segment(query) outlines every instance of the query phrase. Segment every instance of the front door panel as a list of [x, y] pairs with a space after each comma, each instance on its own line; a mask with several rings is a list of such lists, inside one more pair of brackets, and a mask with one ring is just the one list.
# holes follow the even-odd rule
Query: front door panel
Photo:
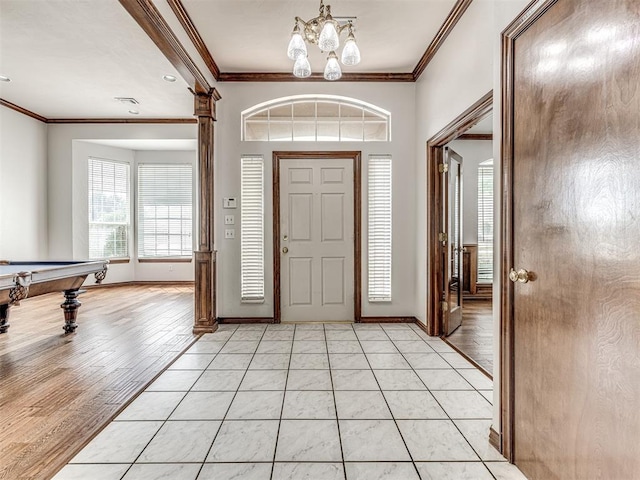
[[354, 315], [353, 176], [353, 163], [351, 159], [284, 159], [281, 165], [280, 184], [281, 307], [282, 321], [354, 321]]

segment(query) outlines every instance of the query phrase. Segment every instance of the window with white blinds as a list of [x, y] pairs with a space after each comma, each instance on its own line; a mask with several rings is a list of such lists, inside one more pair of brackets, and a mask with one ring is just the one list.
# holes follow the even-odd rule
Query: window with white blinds
[[493, 160], [488, 160], [480, 164], [478, 171], [478, 271], [477, 283], [493, 283], [493, 233], [494, 229], [493, 214]]
[[264, 163], [262, 156], [243, 156], [241, 160], [241, 301], [246, 302], [259, 302], [264, 301], [265, 290], [264, 279], [264, 177], [263, 169]]
[[390, 156], [370, 156], [368, 171], [368, 298], [370, 302], [378, 302], [391, 301], [392, 287], [391, 283], [392, 275], [392, 160]]
[[242, 141], [324, 141], [339, 142], [363, 141], [367, 142], [391, 140], [391, 113], [381, 108], [353, 98], [331, 95], [296, 95], [277, 99], [256, 105], [242, 112]]
[[88, 163], [88, 199], [89, 221], [89, 258], [93, 259], [104, 258], [123, 258], [129, 256], [129, 250], [130, 198], [129, 164], [110, 160], [89, 158]]
[[193, 239], [192, 204], [193, 192], [192, 173], [193, 167], [189, 164], [138, 164], [138, 258], [179, 257], [191, 257], [193, 249]]

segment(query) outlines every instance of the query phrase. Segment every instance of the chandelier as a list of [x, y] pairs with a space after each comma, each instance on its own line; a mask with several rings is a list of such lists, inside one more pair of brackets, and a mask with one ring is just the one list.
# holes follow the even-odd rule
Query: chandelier
[[341, 56], [342, 65], [349, 66], [357, 65], [360, 61], [360, 52], [356, 43], [351, 19], [342, 25], [332, 18], [330, 5], [325, 6], [323, 0], [320, 0], [319, 16], [305, 22], [299, 17], [295, 16], [295, 24], [288, 47], [287, 53], [289, 58], [295, 61], [293, 71], [295, 77], [304, 78], [311, 75], [311, 68], [308, 58], [306, 43], [317, 45], [322, 52], [328, 52], [327, 62], [324, 71], [324, 78], [331, 81], [340, 79], [342, 75], [336, 52], [340, 43], [339, 37], [344, 30], [348, 30], [348, 35]]

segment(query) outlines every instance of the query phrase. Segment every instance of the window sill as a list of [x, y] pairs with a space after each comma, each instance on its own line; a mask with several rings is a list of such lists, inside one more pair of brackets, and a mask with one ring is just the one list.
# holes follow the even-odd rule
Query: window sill
[[173, 257], [175, 258], [168, 257], [160, 257], [158, 258], [139, 258], [137, 263], [192, 263], [192, 257]]
[[108, 260], [110, 265], [117, 264], [126, 264], [130, 263], [130, 258], [108, 258], [105, 260]]
[[241, 303], [244, 304], [264, 304], [265, 300], [264, 298], [259, 298], [261, 299], [241, 299]]

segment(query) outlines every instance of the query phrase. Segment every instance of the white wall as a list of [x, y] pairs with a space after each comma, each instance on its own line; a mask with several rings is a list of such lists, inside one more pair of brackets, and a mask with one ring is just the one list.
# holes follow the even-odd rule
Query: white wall
[[48, 252], [47, 218], [47, 124], [0, 105], [0, 259], [13, 260], [46, 260]]
[[[106, 125], [83, 124], [79, 125], [61, 125], [49, 125], [48, 143], [49, 159], [48, 192], [49, 241], [49, 257], [56, 259], [85, 259], [88, 255], [87, 167], [86, 163], [89, 156], [126, 161], [132, 164], [132, 184], [135, 185], [135, 162], [155, 158], [164, 161], [177, 155], [184, 161], [195, 162], [195, 152], [145, 152], [96, 144], [95, 140], [110, 139], [140, 139], [149, 140], [180, 139], [197, 139], [197, 126], [193, 124], [159, 125], [148, 124]], [[135, 250], [131, 248], [131, 263], [111, 265], [105, 283], [140, 280], [193, 280], [193, 263], [152, 264], [138, 264]], [[132, 195], [132, 208], [135, 202]]]
[[[429, 65], [416, 85], [416, 173], [417, 191], [416, 250], [418, 294], [416, 298], [416, 316], [425, 323], [427, 319], [426, 304], [428, 288], [427, 229], [430, 207], [427, 203], [428, 193], [426, 189], [426, 141], [439, 131], [491, 89], [494, 91], [494, 112], [500, 112], [501, 69], [501, 32], [529, 2], [529, 0], [474, 0], [468, 9]], [[494, 425], [499, 425], [500, 412], [499, 397], [499, 302], [494, 299]], [[500, 152], [499, 147], [500, 135], [495, 135], [493, 149], [494, 165], [499, 165]], [[494, 114], [494, 132], [501, 132], [500, 115]], [[499, 197], [495, 199], [494, 221], [499, 225]], [[500, 285], [498, 277], [494, 281], [494, 295], [498, 295]], [[498, 166], [494, 170], [495, 178], [499, 180], [500, 170]], [[494, 246], [498, 252], [500, 247], [497, 236]], [[495, 254], [496, 263], [500, 256]]]
[[[415, 282], [415, 262], [412, 254], [415, 250], [414, 220], [416, 214], [413, 152], [415, 111], [414, 106], [415, 85], [411, 83], [294, 83], [282, 83], [223, 83], [216, 85], [223, 98], [217, 105], [218, 121], [216, 125], [216, 198], [220, 200], [224, 197], [240, 197], [240, 160], [242, 154], [261, 154], [265, 161], [265, 287], [266, 296], [264, 304], [243, 304], [240, 300], [240, 210], [223, 210], [221, 204], [216, 205], [215, 237], [218, 254], [218, 315], [226, 317], [253, 317], [273, 315], [272, 202], [272, 150], [362, 150], [363, 263], [362, 268], [363, 303], [362, 314], [374, 316], [414, 315]], [[259, 103], [282, 97], [299, 94], [332, 94], [354, 98], [373, 104], [391, 112], [392, 116], [392, 142], [318, 142], [241, 142], [241, 112]], [[370, 304], [366, 299], [367, 283], [367, 227], [366, 176], [369, 153], [389, 154], [393, 155], [393, 302]], [[236, 217], [236, 239], [223, 240], [223, 213], [233, 213]]]
[[460, 114], [493, 88], [493, 41], [496, 34], [493, 24], [493, 3], [486, 0], [475, 0], [469, 7], [416, 84], [416, 175], [417, 191], [416, 246], [417, 278], [416, 315], [419, 320], [427, 324], [428, 260], [427, 230], [430, 208], [427, 204], [428, 193], [426, 189], [426, 142]]
[[460, 140], [450, 142], [449, 146], [463, 158], [463, 176], [462, 222], [463, 244], [477, 244], [478, 240], [478, 167], [480, 163], [493, 158], [493, 143], [489, 140]]

